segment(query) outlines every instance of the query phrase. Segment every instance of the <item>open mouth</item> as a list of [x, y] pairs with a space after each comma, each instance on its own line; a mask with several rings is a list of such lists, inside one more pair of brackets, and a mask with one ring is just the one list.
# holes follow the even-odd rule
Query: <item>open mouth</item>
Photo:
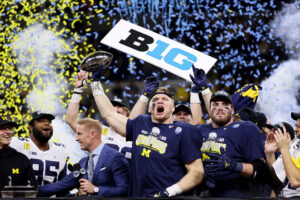
[[50, 133], [50, 128], [43, 128], [42, 131], [46, 133]]
[[159, 106], [158, 105], [156, 109], [157, 113], [158, 114], [160, 115], [164, 113], [164, 107], [160, 105]]

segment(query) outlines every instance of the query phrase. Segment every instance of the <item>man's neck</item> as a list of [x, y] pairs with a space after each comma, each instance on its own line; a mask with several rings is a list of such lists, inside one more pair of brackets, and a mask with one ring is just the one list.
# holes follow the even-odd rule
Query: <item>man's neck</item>
[[96, 141], [98, 142], [95, 142], [89, 147], [88, 152], [91, 153], [103, 142], [100, 141], [101, 142]]
[[219, 125], [215, 123], [212, 121], [212, 127], [215, 128], [219, 128], [224, 127], [230, 125], [233, 121], [234, 120], [230, 120], [227, 124], [223, 125]]
[[49, 142], [42, 142], [38, 141], [31, 133], [30, 137], [31, 139], [35, 144], [41, 151], [45, 151], [49, 150]]

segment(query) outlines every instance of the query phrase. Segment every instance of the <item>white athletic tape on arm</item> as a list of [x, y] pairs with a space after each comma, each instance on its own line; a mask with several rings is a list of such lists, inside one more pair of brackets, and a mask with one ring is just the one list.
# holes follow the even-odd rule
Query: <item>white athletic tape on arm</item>
[[104, 91], [102, 85], [100, 81], [95, 81], [91, 83], [91, 85], [93, 96], [97, 96], [105, 94], [104, 93]]
[[144, 103], [148, 103], [149, 99], [147, 96], [143, 95], [141, 95], [139, 99], [140, 101]]
[[190, 103], [200, 103], [200, 99], [198, 93], [190, 92]]
[[201, 91], [201, 92], [203, 96], [209, 94], [211, 94], [211, 90], [208, 88], [204, 89], [206, 90]]
[[169, 193], [169, 197], [171, 197], [181, 194], [183, 192], [179, 185], [177, 184], [175, 184], [167, 188], [166, 187], [166, 191]]

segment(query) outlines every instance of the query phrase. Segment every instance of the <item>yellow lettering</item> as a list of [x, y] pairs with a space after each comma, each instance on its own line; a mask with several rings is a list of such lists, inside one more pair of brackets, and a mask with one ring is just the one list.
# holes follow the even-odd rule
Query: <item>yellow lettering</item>
[[15, 174], [19, 174], [19, 168], [14, 169], [16, 168], [12, 168], [12, 173]]
[[150, 155], [151, 150], [147, 150], [144, 148], [143, 147], [143, 152], [141, 154], [142, 156], [149, 157]]
[[103, 136], [107, 135], [108, 131], [108, 129], [107, 128], [103, 128], [102, 133], [102, 135], [105, 135]]

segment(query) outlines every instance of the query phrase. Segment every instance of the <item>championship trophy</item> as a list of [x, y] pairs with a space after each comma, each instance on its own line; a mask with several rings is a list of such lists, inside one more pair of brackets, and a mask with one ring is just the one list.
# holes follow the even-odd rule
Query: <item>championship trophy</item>
[[27, 186], [12, 186], [12, 180], [11, 176], [8, 176], [9, 180], [9, 182], [7, 186], [4, 186], [4, 189], [2, 190], [1, 191], [2, 198], [13, 198], [17, 197], [28, 198], [32, 198], [36, 197], [37, 193], [37, 191], [36, 187], [32, 186], [29, 180]]
[[89, 72], [93, 72], [97, 70], [102, 64], [103, 68], [103, 69], [107, 68], [110, 64], [112, 60], [113, 56], [111, 53], [104, 51], [97, 51], [87, 55], [82, 61], [80, 65], [80, 69]]

